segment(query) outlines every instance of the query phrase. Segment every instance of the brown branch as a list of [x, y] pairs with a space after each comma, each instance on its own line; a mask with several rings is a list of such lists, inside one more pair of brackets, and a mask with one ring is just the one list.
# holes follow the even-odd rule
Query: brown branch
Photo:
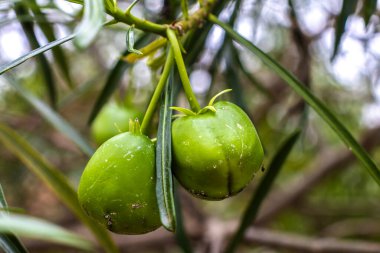
[[291, 252], [300, 252], [323, 253], [376, 253], [380, 252], [380, 244], [371, 242], [343, 240], [328, 238], [315, 238], [273, 231], [265, 229], [256, 228], [248, 230], [245, 236], [245, 242], [252, 244], [252, 243], [271, 247], [291, 250]]
[[380, 222], [378, 219], [370, 218], [352, 218], [350, 219], [342, 220], [329, 225], [322, 230], [320, 234], [324, 236], [341, 237], [366, 236], [367, 239], [369, 235], [370, 236], [375, 236], [380, 234]]
[[[318, 155], [313, 163], [300, 178], [298, 177], [280, 189], [276, 190], [269, 195], [263, 205], [255, 223], [257, 225], [263, 225], [271, 220], [283, 210], [305, 196], [312, 188], [323, 180], [327, 175], [333, 171], [337, 171], [342, 170], [351, 164], [356, 160], [352, 152], [346, 149], [335, 151], [328, 149]], [[360, 144], [368, 151], [370, 151], [380, 144], [380, 127], [377, 127], [366, 132], [360, 140]]]
[[[343, 240], [331, 238], [321, 238], [309, 237], [281, 232], [273, 231], [268, 229], [258, 228], [252, 228], [246, 231], [243, 243], [249, 245], [253, 244], [275, 248], [287, 249], [293, 252], [328, 253], [376, 253], [380, 252], [380, 244], [376, 243], [368, 242], [357, 240]], [[128, 252], [144, 252], [155, 249], [164, 252], [173, 247], [176, 243], [175, 239], [173, 234], [162, 228], [158, 230], [144, 235], [134, 236], [117, 235], [113, 234], [113, 238], [120, 249], [126, 250]], [[212, 245], [207, 245], [207, 252], [221, 252], [223, 242], [233, 234], [238, 224], [237, 222], [225, 222], [215, 219], [210, 219], [205, 223], [208, 228], [206, 235], [210, 237], [206, 242], [212, 241]], [[35, 252], [42, 252], [59, 248], [61, 247], [48, 242], [34, 241], [27, 241], [26, 246], [31, 250]], [[88, 238], [92, 236], [85, 229], [82, 225], [69, 228], [79, 233]], [[191, 231], [189, 232], [193, 239], [199, 242], [200, 237]]]

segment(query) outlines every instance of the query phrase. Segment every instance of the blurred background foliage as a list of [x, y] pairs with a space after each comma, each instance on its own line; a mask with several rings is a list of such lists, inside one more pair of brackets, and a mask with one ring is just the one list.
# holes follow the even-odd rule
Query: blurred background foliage
[[[325, 236], [380, 241], [380, 189], [323, 120], [257, 58], [247, 50], [227, 39], [220, 28], [212, 27], [203, 44], [194, 52], [193, 44], [185, 45], [189, 74], [195, 93], [203, 104], [222, 89], [232, 88], [233, 92], [225, 97], [244, 108], [255, 124], [265, 149], [265, 167], [277, 150], [282, 140], [298, 127], [302, 128], [301, 136], [276, 180], [273, 188], [260, 210], [257, 222], [260, 226], [280, 231], [313, 236]], [[346, 2], [356, 2], [352, 13], [343, 8], [343, 1], [285, 0], [237, 0], [227, 2], [219, 17], [228, 23], [238, 3], [236, 18], [232, 23], [237, 31], [295, 74], [327, 105], [370, 153], [378, 165], [380, 160], [380, 22], [380, 2], [364, 0]], [[68, 122], [95, 148], [87, 121], [110, 73], [126, 48], [125, 39], [128, 26], [119, 24], [103, 28], [89, 48], [82, 51], [69, 42], [60, 46], [60, 53], [49, 51], [20, 65], [7, 73], [28, 91], [49, 105]], [[0, 1], [0, 65], [11, 61], [40, 45], [72, 33], [81, 18], [81, 6], [64, 0]], [[0, 76], [0, 121], [18, 132], [37, 150], [68, 177], [75, 187], [89, 158], [70, 139], [49, 124], [10, 84], [7, 78]], [[43, 218], [73, 230], [84, 232], [76, 219], [44, 185], [3, 145], [0, 151], [0, 181], [10, 206], [21, 208], [23, 213]], [[227, 223], [238, 221], [264, 172], [259, 172], [250, 185], [238, 196], [219, 202], [209, 202], [192, 198], [180, 189], [180, 193], [185, 225], [195, 249], [202, 250], [204, 246], [212, 250], [218, 238], [202, 221], [210, 217]], [[143, 59], [124, 69], [112, 98], [144, 110], [158, 80], [159, 70], [149, 59]], [[120, 235], [115, 239], [129, 252], [179, 252], [171, 233], [161, 230], [126, 240]], [[177, 0], [144, 0], [132, 10], [135, 15], [159, 22], [172, 21], [179, 14], [180, 4]], [[31, 252], [60, 252], [58, 246], [26, 240]], [[246, 246], [239, 250], [247, 252], [293, 252], [282, 249]], [[187, 107], [185, 96], [179, 92], [176, 103]], [[288, 200], [285, 204], [271, 213], [278, 200]], [[21, 6], [28, 11], [16, 15], [15, 6]], [[49, 91], [49, 75], [51, 75], [55, 97]], [[131, 2], [118, 0], [119, 7], [126, 8]], [[197, 5], [194, 1], [189, 1], [190, 11]], [[53, 32], [53, 37], [45, 35], [49, 27]], [[157, 126], [152, 125], [152, 138]], [[29, 38], [31, 30], [36, 40]], [[368, 10], [372, 2], [376, 7]], [[48, 64], [41, 64], [42, 57]], [[293, 191], [293, 199], [287, 199]], [[143, 34], [137, 31], [137, 38]]]

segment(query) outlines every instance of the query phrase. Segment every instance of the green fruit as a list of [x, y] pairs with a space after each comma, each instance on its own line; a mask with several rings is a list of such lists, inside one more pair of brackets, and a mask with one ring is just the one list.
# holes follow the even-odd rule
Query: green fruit
[[92, 125], [91, 132], [93, 138], [98, 145], [102, 144], [104, 142], [110, 138], [122, 132], [125, 132], [129, 130], [129, 120], [139, 118], [141, 121], [141, 113], [133, 108], [128, 108], [122, 105], [115, 103], [109, 103], [103, 107], [99, 114], [96, 118]]
[[257, 170], [261, 167], [263, 160], [263, 149], [261, 143], [254, 126], [243, 110], [234, 104], [225, 101], [221, 101], [212, 106], [211, 110], [204, 110], [204, 113], [180, 117], [173, 122], [172, 129], [172, 136], [173, 152], [175, 165], [173, 168], [174, 173], [181, 185], [194, 195], [201, 198], [212, 200], [220, 200], [236, 194], [242, 190], [251, 180]]
[[149, 138], [141, 134], [127, 132], [118, 135], [110, 139], [103, 143], [90, 159], [84, 171], [79, 184], [78, 197], [81, 206], [88, 215], [113, 232], [123, 234], [140, 234], [149, 232], [154, 230], [161, 226], [155, 190], [155, 146]]

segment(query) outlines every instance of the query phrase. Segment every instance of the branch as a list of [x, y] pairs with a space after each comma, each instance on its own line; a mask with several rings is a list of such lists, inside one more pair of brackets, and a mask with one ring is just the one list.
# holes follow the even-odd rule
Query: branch
[[253, 243], [276, 248], [287, 249], [293, 252], [295, 251], [300, 252], [323, 253], [342, 253], [340, 252], [349, 253], [376, 253], [380, 252], [380, 244], [371, 242], [342, 240], [330, 238], [315, 238], [279, 232], [271, 231], [271, 230], [255, 228], [248, 230], [245, 236], [245, 242], [251, 244]]
[[[291, 182], [285, 185], [279, 189], [274, 191], [267, 197], [267, 201], [264, 202], [255, 224], [260, 226], [270, 221], [283, 210], [291, 205], [298, 200], [302, 198], [316, 185], [324, 179], [327, 175], [333, 171], [337, 171], [342, 170], [351, 164], [356, 160], [352, 152], [346, 149], [335, 151], [329, 149], [320, 153], [316, 158], [314, 163], [307, 169], [305, 174], [296, 178]], [[361, 138], [360, 143], [367, 151], [371, 151], [380, 144], [380, 126], [366, 132]]]
[[[244, 243], [249, 245], [254, 244], [275, 248], [286, 249], [292, 252], [329, 253], [376, 253], [380, 252], [380, 243], [367, 242], [358, 240], [343, 240], [331, 238], [321, 238], [309, 237], [266, 229], [258, 228], [252, 228], [246, 231], [244, 239]], [[127, 249], [131, 252], [144, 252], [147, 250], [159, 250], [166, 251], [171, 248], [176, 244], [173, 234], [161, 228], [151, 233], [138, 236], [127, 236], [113, 234], [113, 238], [121, 249]], [[211, 241], [213, 245], [208, 245], [207, 252], [221, 252], [221, 245], [235, 232], [238, 222], [227, 222], [216, 219], [210, 219], [205, 221], [206, 229], [206, 243]], [[56, 246], [50, 243], [35, 241], [27, 241], [28, 248], [37, 252], [48, 249], [56, 249]], [[202, 237], [199, 232], [196, 226], [191, 226], [188, 232], [192, 239], [197, 242], [198, 246]], [[86, 237], [92, 236], [80, 225], [70, 226], [70, 230], [79, 232]]]
[[200, 27], [201, 27], [206, 20], [207, 20], [208, 14], [210, 14], [217, 1], [218, 0], [210, 0], [206, 1], [203, 1], [203, 2], [200, 9], [198, 10], [187, 19], [178, 22], [173, 25], [173, 29], [174, 27], [180, 34], [181, 35], [186, 32], [193, 28]]

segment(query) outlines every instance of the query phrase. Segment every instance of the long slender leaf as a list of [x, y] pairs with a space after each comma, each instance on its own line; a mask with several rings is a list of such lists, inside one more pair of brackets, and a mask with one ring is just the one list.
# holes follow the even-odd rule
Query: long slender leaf
[[74, 42], [78, 47], [83, 48], [87, 47], [93, 40], [102, 27], [105, 19], [105, 10], [103, 0], [84, 0], [84, 17], [79, 25], [76, 30], [77, 36]]
[[315, 96], [311, 92], [308, 88], [304, 85], [292, 74], [269, 56], [239, 34], [235, 32], [232, 28], [217, 19], [214, 15], [210, 15], [209, 20], [223, 28], [234, 40], [248, 49], [258, 57], [271, 69], [280, 77], [300, 96], [312, 107], [343, 141], [364, 166], [376, 182], [380, 185], [380, 171], [372, 159], [362, 146], [358, 143], [347, 129], [327, 107]]
[[55, 167], [45, 159], [24, 139], [17, 133], [5, 125], [0, 123], [0, 142], [22, 161], [26, 166], [29, 169], [41, 179], [58, 197], [89, 229], [91, 229], [93, 233], [97, 238], [100, 244], [105, 248], [107, 252], [117, 253], [118, 251], [112, 240], [109, 236], [105, 229], [90, 219], [82, 210], [79, 204], [75, 190], [69, 183], [65, 176]]
[[277, 151], [270, 164], [267, 173], [261, 181], [255, 193], [252, 197], [249, 203], [241, 220], [240, 225], [237, 231], [232, 238], [227, 247], [226, 253], [230, 253], [234, 252], [239, 243], [243, 237], [246, 230], [249, 226], [251, 226], [257, 214], [262, 202], [269, 191], [279, 172], [287, 158], [298, 138], [300, 134], [300, 130], [297, 130], [286, 139]]
[[332, 60], [335, 58], [338, 52], [342, 36], [344, 34], [345, 30], [346, 23], [349, 16], [355, 12], [355, 9], [357, 4], [357, 0], [343, 0], [343, 3], [342, 8], [340, 14], [337, 18], [335, 30], [335, 38], [333, 52], [331, 59]]
[[92, 243], [78, 234], [73, 233], [65, 229], [53, 224], [40, 219], [28, 216], [22, 215], [9, 214], [5, 216], [0, 217], [0, 232], [5, 233], [13, 233], [19, 236], [48, 241], [57, 243], [81, 249], [90, 250], [94, 250]]
[[[4, 250], [5, 253], [27, 253], [27, 251], [23, 245], [17, 237], [11, 232], [7, 233], [0, 233], [0, 248]], [[0, 208], [3, 209], [7, 209], [8, 207], [4, 194], [1, 184], [0, 186]], [[1, 212], [0, 213], [0, 217], [2, 217]]]
[[171, 169], [171, 164], [172, 160], [171, 153], [171, 129], [172, 111], [170, 108], [173, 101], [173, 92], [172, 88], [173, 84], [173, 69], [172, 67], [167, 81], [165, 91], [160, 110], [160, 115], [157, 138], [156, 153], [156, 191], [161, 221], [165, 228], [170, 231], [175, 231], [176, 227], [176, 217], [173, 190], [173, 181]]
[[[51, 104], [55, 107], [57, 99], [57, 92], [54, 79], [53, 77], [52, 70], [48, 61], [44, 54], [40, 54], [37, 58], [37, 61], [42, 71], [42, 76], [48, 92]], [[33, 25], [33, 22], [27, 21], [29, 22], [20, 22], [22, 28], [27, 38], [32, 49], [40, 48], [40, 45], [37, 39]], [[28, 9], [21, 3], [16, 3], [14, 9], [17, 17], [24, 16], [28, 16]]]
[[20, 84], [14, 79], [7, 76], [6, 78], [8, 81], [24, 99], [36, 109], [41, 115], [45, 119], [55, 128], [66, 136], [74, 142], [83, 152], [89, 156], [93, 155], [93, 150], [83, 137], [63, 118], [59, 114], [54, 111], [42, 101], [35, 96], [27, 90]]
[[[111, 96], [120, 83], [122, 76], [125, 71], [130, 65], [129, 63], [125, 61], [120, 58], [114, 66], [110, 72], [107, 79], [105, 84], [99, 96], [96, 100], [95, 104], [91, 112], [88, 122], [88, 124], [91, 124], [98, 114], [103, 106], [108, 100]], [[145, 34], [136, 41], [135, 46], [139, 48], [148, 38], [148, 34]], [[128, 50], [125, 50], [122, 55], [128, 54]]]
[[4, 64], [0, 66], [0, 75], [9, 70], [21, 64], [31, 58], [51, 49], [59, 45], [71, 40], [75, 37], [75, 33], [65, 37], [49, 43], [41, 47], [31, 51], [28, 53], [14, 60], [9, 63]]
[[[36, 0], [29, 0], [29, 4], [33, 13], [35, 17], [39, 17], [36, 20], [41, 30], [49, 42], [55, 41], [56, 37], [52, 26], [49, 22], [49, 21], [43, 12], [42, 12], [37, 3]], [[58, 46], [51, 49], [55, 60], [69, 87], [73, 87], [73, 83], [70, 74], [69, 69], [70, 69], [68, 64], [67, 59], [61, 47]]]

